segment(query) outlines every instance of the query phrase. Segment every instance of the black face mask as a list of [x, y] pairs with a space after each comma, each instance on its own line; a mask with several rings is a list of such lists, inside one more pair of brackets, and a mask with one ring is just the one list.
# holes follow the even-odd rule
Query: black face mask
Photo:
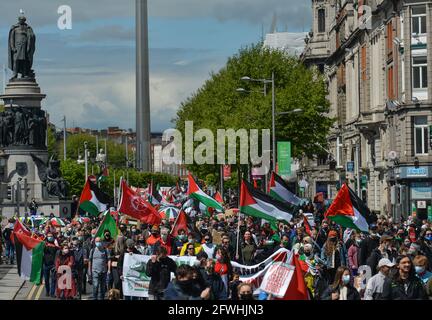
[[240, 296], [240, 300], [253, 300], [253, 294], [249, 293], [251, 294], [241, 294]]

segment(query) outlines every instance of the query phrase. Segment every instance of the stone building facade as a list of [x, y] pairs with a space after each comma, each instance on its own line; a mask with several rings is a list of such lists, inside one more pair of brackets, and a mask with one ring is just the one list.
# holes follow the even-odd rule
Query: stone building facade
[[328, 137], [327, 159], [303, 159], [301, 173], [309, 183], [308, 196], [323, 191], [329, 199], [334, 197], [341, 183], [348, 182], [376, 213], [393, 215], [396, 219], [414, 212], [425, 219], [432, 211], [432, 50], [428, 50], [432, 45], [432, 1], [394, 0], [312, 0], [313, 28], [307, 40], [306, 48], [301, 57], [306, 65], [318, 67], [326, 76], [328, 87], [328, 98], [331, 103], [330, 117], [337, 119]]

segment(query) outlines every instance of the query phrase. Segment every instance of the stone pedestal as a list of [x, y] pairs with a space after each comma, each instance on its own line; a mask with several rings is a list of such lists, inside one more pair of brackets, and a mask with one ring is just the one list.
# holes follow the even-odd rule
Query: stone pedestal
[[[16, 195], [17, 185], [19, 181], [21, 190], [19, 197], [21, 204], [20, 215], [24, 215], [25, 201], [29, 204], [34, 197], [40, 208], [48, 205], [47, 209], [59, 209], [59, 199], [49, 198], [40, 176], [40, 168], [45, 168], [48, 162], [47, 137], [47, 121], [45, 112], [41, 108], [41, 102], [47, 96], [43, 93], [35, 80], [21, 79], [10, 80], [5, 89], [5, 94], [0, 95], [0, 99], [4, 100], [5, 111], [0, 114], [0, 159], [0, 169], [1, 195], [0, 204], [3, 216], [12, 216], [16, 211], [17, 206]], [[15, 191], [15, 195], [11, 195], [11, 191]], [[53, 212], [58, 215], [58, 211]]]

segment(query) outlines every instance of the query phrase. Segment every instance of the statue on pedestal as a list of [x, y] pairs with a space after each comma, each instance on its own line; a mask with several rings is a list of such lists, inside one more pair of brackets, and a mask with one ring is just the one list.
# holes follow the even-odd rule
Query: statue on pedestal
[[61, 177], [60, 165], [60, 161], [53, 158], [52, 156], [47, 166], [44, 161], [33, 154], [31, 154], [32, 157], [37, 166], [40, 180], [46, 185], [47, 192], [50, 197], [58, 197], [61, 199], [65, 199], [67, 196], [69, 185], [65, 179]]
[[17, 79], [19, 74], [21, 74], [23, 79], [34, 79], [35, 75], [32, 69], [33, 63], [33, 57], [35, 50], [35, 46], [36, 38], [32, 28], [26, 23], [26, 19], [23, 15], [18, 18], [18, 23], [12, 26], [9, 33], [8, 52], [9, 67], [13, 72], [13, 76], [11, 80]]

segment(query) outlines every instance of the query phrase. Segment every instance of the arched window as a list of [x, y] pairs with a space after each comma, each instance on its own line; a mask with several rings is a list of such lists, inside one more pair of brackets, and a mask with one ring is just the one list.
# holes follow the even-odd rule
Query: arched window
[[325, 22], [325, 9], [318, 9], [318, 32], [321, 33], [326, 31]]

